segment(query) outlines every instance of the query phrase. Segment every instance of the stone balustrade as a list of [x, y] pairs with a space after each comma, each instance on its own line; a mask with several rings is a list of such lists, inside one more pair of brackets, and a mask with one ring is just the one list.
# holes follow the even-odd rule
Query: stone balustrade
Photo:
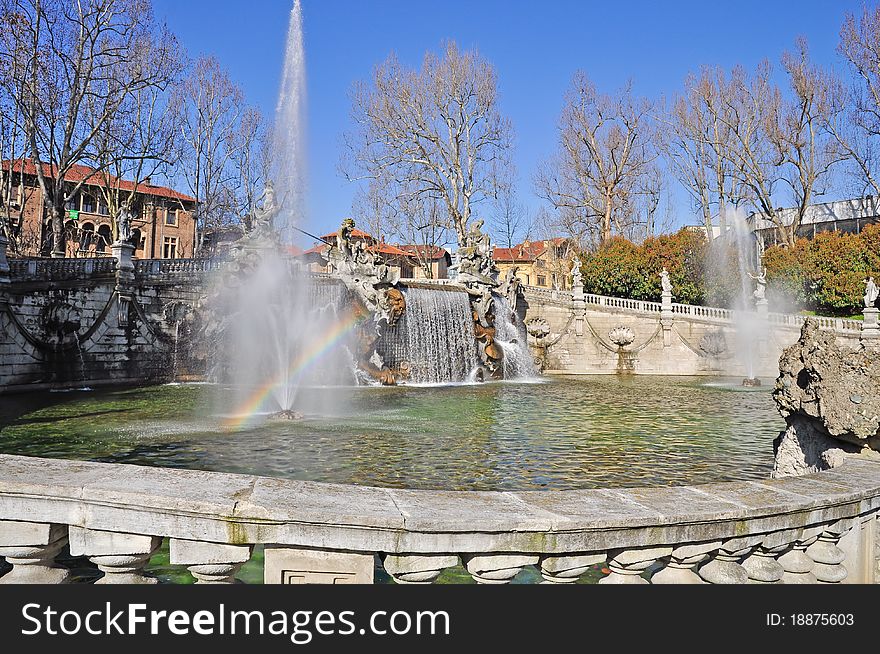
[[[584, 301], [587, 306], [613, 312], [618, 311], [658, 316], [663, 310], [663, 303], [589, 294], [584, 294]], [[670, 308], [673, 316], [686, 318], [693, 321], [712, 323], [722, 325], [733, 324], [736, 320], [736, 312], [726, 308], [671, 303]], [[822, 329], [832, 330], [843, 335], [858, 335], [862, 329], [862, 321], [832, 317], [814, 316]], [[558, 302], [563, 301], [569, 304], [573, 301], [571, 293], [530, 286], [525, 286], [526, 297], [531, 297], [544, 301]], [[766, 318], [769, 324], [774, 326], [799, 330], [808, 316], [796, 314], [767, 313]]]
[[602, 562], [609, 571], [600, 584], [680, 583], [846, 583], [875, 581], [877, 516], [880, 512], [880, 461], [849, 457], [838, 467], [808, 476], [701, 486], [530, 492], [453, 492], [402, 490], [303, 482], [229, 474], [33, 458], [4, 455], [0, 457], [0, 553], [12, 567], [0, 582], [64, 582], [69, 574], [55, 559], [67, 545], [72, 555], [88, 557], [104, 574], [101, 583], [150, 583], [142, 569], [164, 539], [168, 539], [171, 563], [185, 566], [200, 583], [231, 583], [258, 543], [264, 545], [264, 573], [267, 583], [371, 583], [377, 558], [395, 581], [406, 584], [432, 583], [447, 568], [460, 565], [480, 584], [510, 583], [526, 566], [535, 566], [546, 583], [571, 583]]
[[12, 259], [8, 262], [11, 281], [64, 281], [78, 279], [86, 279], [98, 276], [110, 276], [115, 273], [117, 263], [115, 257], [99, 257], [101, 258], [63, 259]]

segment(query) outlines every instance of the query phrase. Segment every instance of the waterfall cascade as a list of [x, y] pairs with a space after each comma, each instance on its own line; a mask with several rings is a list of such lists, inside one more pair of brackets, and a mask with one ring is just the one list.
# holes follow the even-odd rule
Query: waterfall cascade
[[506, 297], [496, 296], [495, 339], [505, 352], [502, 360], [504, 379], [529, 378], [534, 378], [539, 375], [528, 347], [526, 326], [516, 313], [512, 310]]

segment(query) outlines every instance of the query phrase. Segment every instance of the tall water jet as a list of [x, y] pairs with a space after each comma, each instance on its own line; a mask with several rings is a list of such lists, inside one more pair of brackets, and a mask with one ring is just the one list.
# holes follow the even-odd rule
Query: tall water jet
[[294, 239], [294, 227], [304, 222], [306, 205], [305, 196], [307, 170], [306, 159], [306, 106], [307, 96], [305, 58], [301, 1], [295, 0], [290, 16], [283, 71], [271, 140], [270, 175], [277, 193], [280, 209], [275, 228], [284, 243], [292, 243]]
[[752, 261], [754, 249], [753, 237], [748, 227], [745, 213], [739, 209], [725, 211], [726, 231], [711, 243], [712, 252], [709, 258], [712, 274], [716, 280], [727, 280], [732, 273], [736, 277], [732, 281], [735, 287], [730, 302], [735, 330], [736, 357], [742, 365], [749, 384], [757, 384], [758, 363], [760, 354], [757, 345], [765, 334], [761, 333], [767, 328], [766, 322], [756, 310], [752, 270], [754, 266]]
[[236, 388], [235, 406], [219, 408], [230, 416], [232, 425], [246, 424], [256, 416], [274, 414], [289, 417], [305, 413], [322, 413], [324, 409], [339, 410], [340, 394], [325, 395], [328, 407], [315, 406], [315, 396], [310, 396], [306, 407], [300, 397], [302, 387], [354, 384], [355, 380], [349, 338], [360, 317], [349, 313], [332, 293], [317, 293], [307, 273], [290, 254], [296, 228], [304, 220], [306, 203], [305, 146], [305, 68], [301, 3], [297, 0], [291, 12], [280, 91], [271, 138], [269, 176], [261, 202], [250, 219], [248, 233], [231, 249], [231, 260], [217, 278], [211, 303], [215, 314], [220, 316], [216, 379]]

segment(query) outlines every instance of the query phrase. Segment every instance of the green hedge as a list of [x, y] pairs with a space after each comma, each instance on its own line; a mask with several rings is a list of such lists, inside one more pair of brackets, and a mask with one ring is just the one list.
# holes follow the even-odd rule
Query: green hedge
[[[703, 232], [684, 228], [676, 233], [647, 239], [641, 247], [621, 237], [614, 237], [596, 252], [582, 255], [582, 269], [586, 293], [653, 301], [661, 299], [660, 272], [664, 266], [669, 271], [676, 302], [687, 304], [705, 304], [713, 306], [732, 306], [742, 292], [737, 250], [717, 242], [710, 245]], [[880, 282], [880, 225], [867, 226], [859, 236], [829, 232], [820, 234], [811, 240], [801, 239], [792, 247], [770, 247], [765, 253], [763, 262], [767, 271], [768, 293], [772, 309], [791, 311], [804, 308], [827, 314], [855, 314], [861, 311], [865, 276], [874, 275]], [[755, 284], [748, 280], [749, 292]]]

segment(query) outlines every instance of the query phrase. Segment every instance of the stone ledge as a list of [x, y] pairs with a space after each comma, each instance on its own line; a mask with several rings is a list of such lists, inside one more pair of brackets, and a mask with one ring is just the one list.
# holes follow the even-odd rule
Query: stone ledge
[[90, 529], [234, 544], [270, 543], [303, 547], [325, 547], [365, 552], [407, 553], [466, 552], [529, 552], [560, 553], [702, 541], [794, 529], [880, 510], [880, 462], [851, 457], [839, 468], [803, 477], [699, 486], [531, 492], [457, 492], [400, 490], [294, 481], [231, 474], [0, 455], [0, 520], [22, 520], [71, 525]]

